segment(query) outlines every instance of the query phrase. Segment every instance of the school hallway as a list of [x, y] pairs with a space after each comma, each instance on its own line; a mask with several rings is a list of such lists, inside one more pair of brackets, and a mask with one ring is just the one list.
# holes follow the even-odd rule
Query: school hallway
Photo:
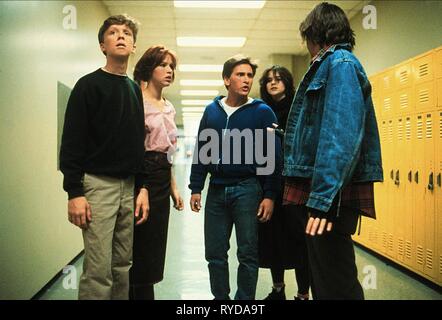
[[[189, 207], [190, 191], [187, 187], [190, 172], [191, 158], [186, 158], [183, 152], [179, 152], [175, 160], [174, 172], [185, 203], [184, 211], [179, 212], [171, 207], [164, 280], [155, 286], [155, 299], [160, 300], [213, 300], [210, 290], [207, 262], [204, 257], [204, 239], [203, 230], [205, 197], [207, 189], [203, 189], [203, 207], [199, 214], [192, 212]], [[408, 273], [373, 255], [359, 247], [355, 246], [356, 257], [359, 279], [364, 288], [365, 299], [370, 300], [442, 300], [442, 294], [436, 290], [437, 288], [426, 281], [412, 276]], [[71, 284], [67, 277], [71, 276], [71, 272], [65, 272], [37, 298], [44, 300], [73, 300], [77, 299], [78, 287]], [[237, 267], [235, 231], [232, 231], [231, 246], [229, 253], [229, 266], [231, 291], [230, 296], [233, 300], [236, 289], [236, 281]], [[269, 269], [260, 269], [256, 294], [256, 299], [260, 300], [266, 297], [271, 290], [272, 283]], [[292, 300], [297, 292], [294, 270], [288, 270], [285, 274], [287, 300]], [[74, 265], [78, 282], [82, 269], [83, 257], [79, 256]], [[364, 233], [364, 225], [360, 231]]]

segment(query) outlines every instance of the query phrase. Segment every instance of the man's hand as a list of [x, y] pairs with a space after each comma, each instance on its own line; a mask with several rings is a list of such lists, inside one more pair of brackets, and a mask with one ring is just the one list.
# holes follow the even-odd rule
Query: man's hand
[[[139, 225], [146, 222], [149, 214], [149, 207], [148, 190], [145, 188], [141, 188], [137, 197], [136, 202], [135, 213], [134, 213], [136, 221], [136, 225]], [[141, 211], [141, 217], [140, 214], [140, 209]]]
[[259, 207], [258, 210], [257, 215], [259, 219], [260, 222], [266, 222], [270, 220], [273, 212], [274, 206], [274, 201], [270, 199], [266, 198], [264, 198], [261, 202]]
[[178, 189], [175, 189], [171, 190], [171, 196], [174, 204], [174, 208], [179, 211], [182, 211], [184, 208], [184, 202], [182, 198], [179, 193]]
[[91, 222], [92, 218], [91, 208], [85, 197], [81, 196], [82, 197], [78, 197], [68, 200], [68, 220], [73, 224], [83, 229], [88, 229], [88, 223]]
[[200, 193], [196, 193], [191, 195], [190, 204], [191, 210], [198, 213], [201, 208], [201, 195]]
[[324, 231], [325, 225], [326, 227], [326, 231], [329, 232], [332, 230], [333, 224], [331, 221], [327, 221], [326, 214], [327, 213], [319, 214], [314, 214], [309, 212], [309, 219], [307, 223], [306, 232], [306, 234], [308, 234], [312, 236], [318, 235], [322, 235]]

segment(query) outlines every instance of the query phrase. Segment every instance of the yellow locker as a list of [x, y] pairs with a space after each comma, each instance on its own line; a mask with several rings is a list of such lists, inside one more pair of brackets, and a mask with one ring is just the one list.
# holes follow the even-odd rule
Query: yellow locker
[[436, 225], [436, 235], [435, 237], [437, 245], [437, 264], [438, 266], [436, 271], [437, 275], [437, 280], [440, 286], [442, 283], [442, 110], [439, 110], [436, 114], [436, 118], [435, 125], [436, 123], [435, 138], [435, 148], [436, 168], [435, 172], [436, 176], [435, 187], [435, 197], [436, 201], [435, 205], [436, 217], [437, 222]]
[[381, 109], [382, 116], [384, 119], [393, 115], [394, 95], [395, 85], [394, 72], [394, 68], [390, 68], [379, 75], [380, 89], [380, 97], [379, 102]]
[[442, 78], [442, 47], [441, 47], [437, 49], [436, 48], [434, 57], [435, 69], [435, 77], [438, 78]]
[[424, 273], [432, 278], [436, 277], [436, 269], [435, 238], [435, 201], [434, 192], [435, 178], [434, 174], [435, 172], [434, 161], [435, 157], [434, 150], [434, 126], [435, 112], [425, 114], [425, 137], [424, 142], [425, 146], [425, 150], [424, 154], [425, 158], [425, 182], [425, 227], [425, 256]]
[[369, 79], [372, 89], [372, 99], [375, 110], [375, 114], [379, 120], [382, 115], [382, 114], [381, 110], [379, 106], [379, 97], [380, 93], [379, 86], [379, 77], [376, 75], [372, 75], [374, 76], [369, 77]]
[[434, 65], [433, 60], [435, 52], [432, 50], [414, 58], [412, 64], [412, 69], [414, 81], [416, 85], [427, 82], [433, 80], [434, 72]]
[[[388, 133], [388, 120], [380, 120], [379, 130], [381, 146], [381, 153], [383, 162], [384, 178], [384, 182], [380, 183], [375, 183], [374, 186], [375, 202], [377, 219], [372, 225], [369, 237], [374, 249], [377, 251], [386, 253], [386, 237], [383, 236], [389, 214], [387, 204], [387, 189], [388, 183], [387, 169], [389, 166], [389, 156], [390, 150], [387, 143]], [[385, 242], [382, 240], [385, 239]]]
[[415, 107], [417, 112], [428, 111], [432, 111], [436, 105], [437, 99], [435, 92], [434, 74], [435, 72], [434, 67], [434, 63], [435, 51], [433, 50], [416, 57], [413, 61], [412, 66], [413, 77], [415, 85], [414, 97], [415, 101]]
[[408, 267], [413, 267], [414, 255], [413, 226], [414, 225], [413, 216], [414, 210], [413, 205], [414, 201], [413, 186], [413, 171], [414, 165], [415, 151], [413, 148], [414, 118], [409, 115], [404, 117], [405, 121], [404, 125], [404, 150], [403, 159], [405, 159], [403, 167], [405, 176], [402, 180], [404, 190], [403, 193], [403, 198], [399, 200], [403, 203], [404, 209], [404, 254], [403, 261]]
[[414, 111], [414, 92], [412, 68], [412, 61], [411, 59], [402, 63], [395, 67], [395, 88], [396, 92], [394, 96], [394, 104], [393, 108], [395, 114], [399, 114], [403, 115]]
[[393, 181], [394, 185], [391, 196], [393, 204], [391, 213], [393, 220], [393, 239], [390, 239], [390, 244], [393, 246], [394, 254], [399, 262], [404, 262], [405, 248], [405, 233], [406, 211], [404, 198], [405, 196], [405, 181], [404, 177], [406, 172], [405, 163], [408, 159], [405, 158], [406, 141], [405, 138], [405, 118], [401, 117], [396, 119], [396, 132], [395, 165]]
[[442, 78], [438, 78], [440, 79], [436, 79], [436, 87], [437, 105], [438, 107], [442, 107]]
[[424, 176], [425, 160], [424, 120], [423, 114], [416, 114], [414, 142], [415, 158], [413, 178], [414, 209], [413, 229], [414, 233], [414, 244], [415, 246], [414, 251], [415, 255], [414, 268], [422, 274], [424, 269], [425, 253], [425, 188], [423, 176]]
[[388, 157], [384, 167], [388, 175], [386, 187], [385, 223], [382, 230], [382, 248], [383, 252], [387, 253], [390, 257], [394, 258], [396, 257], [395, 248], [395, 218], [397, 213], [396, 206], [396, 198], [397, 192], [395, 183], [396, 161], [397, 159], [395, 149], [396, 151], [396, 125], [394, 119], [389, 119], [387, 122], [387, 137], [385, 146], [387, 150], [386, 156]]

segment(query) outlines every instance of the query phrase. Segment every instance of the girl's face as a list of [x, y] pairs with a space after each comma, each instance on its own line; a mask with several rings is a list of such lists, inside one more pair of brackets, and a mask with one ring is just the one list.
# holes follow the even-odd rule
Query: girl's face
[[275, 72], [271, 71], [268, 73], [266, 87], [267, 91], [270, 95], [274, 101], [279, 101], [285, 97], [285, 91], [286, 89], [284, 84], [278, 72]]
[[167, 55], [161, 64], [156, 67], [153, 71], [151, 80], [149, 80], [158, 84], [162, 87], [168, 87], [173, 82], [175, 66], [172, 59], [170, 55]]

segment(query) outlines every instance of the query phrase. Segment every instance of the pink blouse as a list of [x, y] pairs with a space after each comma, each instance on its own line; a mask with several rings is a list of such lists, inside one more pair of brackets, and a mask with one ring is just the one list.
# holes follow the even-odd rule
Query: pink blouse
[[166, 153], [175, 151], [177, 142], [177, 128], [174, 120], [176, 113], [175, 109], [171, 102], [165, 100], [165, 106], [163, 111], [161, 111], [157, 108], [151, 105], [144, 99], [145, 123], [146, 134], [145, 143], [145, 151], [154, 151]]

